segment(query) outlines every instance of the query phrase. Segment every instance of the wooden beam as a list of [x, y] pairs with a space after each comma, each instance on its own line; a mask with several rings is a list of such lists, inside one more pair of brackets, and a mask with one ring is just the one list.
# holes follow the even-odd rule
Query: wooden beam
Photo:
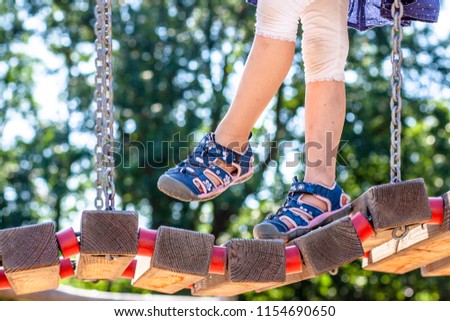
[[207, 276], [210, 264], [214, 242], [214, 236], [209, 234], [202, 233], [174, 228], [162, 226], [158, 230], [154, 252], [152, 258], [146, 257], [138, 257], [137, 264], [133, 286], [164, 293], [172, 294], [192, 285], [192, 284], [201, 280]]
[[432, 263], [449, 256], [450, 250], [450, 191], [442, 196], [444, 200], [444, 216], [442, 225], [425, 225], [416, 227], [409, 231], [404, 238], [397, 240], [392, 240], [372, 249], [369, 256], [363, 260], [363, 268], [374, 271], [402, 274]]
[[312, 278], [324, 273], [329, 272], [341, 266], [361, 257], [364, 253], [363, 247], [350, 217], [345, 217], [338, 220], [294, 240], [289, 243], [297, 246], [300, 251], [303, 262], [303, 272], [292, 274], [287, 276], [284, 283], [269, 287], [262, 287], [257, 291], [260, 292], [281, 286], [299, 282], [308, 279]]
[[226, 243], [227, 253], [227, 269], [225, 275], [216, 275], [210, 274], [204, 279], [194, 284], [192, 290], [192, 294], [196, 296], [202, 295], [223, 296], [231, 296], [255, 290], [264, 286], [269, 286], [278, 285], [285, 281], [286, 275], [286, 268], [285, 243], [280, 240], [262, 240], [234, 239]]
[[421, 272], [422, 276], [426, 277], [441, 276], [449, 276], [450, 274], [450, 257], [448, 257], [443, 259], [436, 262], [434, 262], [421, 268]]
[[392, 184], [386, 184], [373, 187], [363, 194], [352, 203], [352, 213], [360, 212], [364, 215], [371, 218], [374, 229], [376, 234], [364, 242], [364, 250], [367, 251], [392, 239], [392, 229], [403, 226], [408, 226], [421, 224], [431, 220], [432, 217], [424, 180], [419, 178]]
[[17, 295], [30, 293], [53, 289], [57, 288], [59, 284], [59, 273], [60, 269], [59, 265], [58, 248], [54, 224], [49, 222], [49, 223], [13, 228], [0, 231], [0, 242], [2, 250], [2, 262], [6, 276], [12, 288]]
[[114, 280], [120, 277], [123, 272], [128, 266], [135, 256], [137, 252], [138, 226], [138, 214], [133, 211], [95, 211], [85, 211], [82, 213], [80, 255], [77, 265], [76, 278], [84, 280], [102, 280], [100, 279]]

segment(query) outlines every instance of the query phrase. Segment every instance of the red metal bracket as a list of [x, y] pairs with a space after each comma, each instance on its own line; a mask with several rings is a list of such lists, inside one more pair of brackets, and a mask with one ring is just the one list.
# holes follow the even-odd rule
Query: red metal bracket
[[62, 231], [56, 233], [56, 235], [63, 257], [66, 258], [76, 255], [80, 253], [80, 248], [78, 240], [74, 231], [73, 228], [69, 228]]
[[135, 274], [137, 264], [137, 260], [135, 259], [131, 261], [131, 262], [122, 274], [121, 278], [132, 279], [133, 279]]
[[7, 278], [3, 268], [0, 268], [0, 290], [9, 289], [11, 288], [11, 286]]
[[209, 273], [216, 274], [224, 275], [226, 271], [227, 253], [227, 248], [223, 246], [213, 246], [210, 265], [209, 268]]
[[356, 214], [351, 217], [352, 222], [358, 235], [362, 243], [376, 233], [375, 232], [373, 228], [371, 223], [364, 217], [364, 215], [359, 212], [356, 213]]
[[137, 254], [141, 256], [151, 257], [153, 256], [156, 242], [157, 235], [157, 231], [155, 230], [151, 230], [143, 228], [140, 228], [139, 230], [138, 245], [138, 249]]
[[285, 248], [286, 254], [286, 275], [303, 272], [302, 271], [303, 269], [301, 255], [299, 250], [297, 246], [295, 245], [290, 245], [292, 246], [288, 246]]
[[63, 279], [69, 278], [74, 276], [75, 274], [75, 272], [71, 261], [70, 258], [60, 259], [60, 278]]
[[429, 197], [429, 200], [432, 217], [430, 221], [427, 222], [427, 224], [433, 224], [440, 225], [443, 223], [444, 217], [444, 201], [442, 197]]

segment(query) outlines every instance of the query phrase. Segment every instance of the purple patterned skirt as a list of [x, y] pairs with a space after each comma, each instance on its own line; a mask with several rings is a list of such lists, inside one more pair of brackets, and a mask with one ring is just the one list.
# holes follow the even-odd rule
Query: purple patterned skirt
[[[369, 29], [374, 27], [392, 24], [391, 10], [390, 10], [394, 0], [350, 0], [348, 15], [348, 26], [361, 31]], [[440, 6], [439, 0], [402, 0], [404, 7], [403, 25], [408, 25], [410, 21], [437, 22], [438, 16], [439, 16]], [[258, 0], [245, 0], [256, 7]]]

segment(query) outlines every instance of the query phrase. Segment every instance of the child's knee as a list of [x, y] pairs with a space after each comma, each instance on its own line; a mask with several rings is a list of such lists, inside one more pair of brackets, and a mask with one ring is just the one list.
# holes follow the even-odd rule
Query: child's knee
[[339, 35], [329, 32], [331, 33], [314, 33], [309, 35], [304, 33], [302, 41], [302, 48], [305, 70], [305, 78], [306, 82], [330, 80], [345, 81], [344, 72], [348, 51], [348, 40], [347, 36]]
[[272, 38], [277, 39], [295, 42], [297, 34], [299, 20], [302, 13], [310, 1], [311, 0], [258, 0], [256, 15], [256, 34]]
[[305, 76], [306, 82], [330, 80], [341, 81], [345, 81], [344, 72], [349, 47], [347, 27], [347, 16], [348, 0], [339, 0], [335, 1], [323, 0], [315, 0], [305, 11], [301, 18], [303, 30], [302, 41], [302, 49], [305, 68]]

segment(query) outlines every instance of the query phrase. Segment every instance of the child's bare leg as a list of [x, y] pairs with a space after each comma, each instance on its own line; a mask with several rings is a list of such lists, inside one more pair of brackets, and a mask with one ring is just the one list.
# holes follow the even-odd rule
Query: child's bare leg
[[[245, 149], [249, 134], [257, 120], [269, 103], [289, 71], [294, 55], [296, 37], [300, 15], [309, 1], [286, 0], [281, 4], [276, 0], [259, 0], [257, 10], [256, 35], [251, 52], [249, 56], [236, 94], [226, 115], [216, 130], [216, 139], [220, 144], [241, 152]], [[231, 167], [224, 166], [227, 171], [232, 171]]]
[[[243, 74], [238, 86], [237, 92], [227, 113], [220, 123], [215, 132], [216, 140], [221, 145], [237, 151], [243, 151], [246, 147], [248, 140], [248, 136], [257, 120], [265, 109], [281, 84], [288, 72], [293, 60], [295, 49], [295, 42], [274, 39], [256, 35], [251, 51], [246, 63]], [[236, 169], [232, 166], [219, 161], [224, 169], [231, 173]], [[212, 177], [213, 180], [216, 184], [218, 180]]]
[[[348, 49], [347, 18], [348, 0], [331, 1], [317, 0], [308, 7], [302, 17], [303, 33], [303, 51], [307, 78], [305, 106], [306, 110], [305, 138], [307, 157], [304, 181], [321, 184], [330, 187], [335, 183], [336, 162], [336, 147], [340, 140], [345, 119], [346, 102], [345, 95], [344, 70]], [[326, 204], [320, 200], [310, 195], [304, 195], [303, 200], [326, 210]], [[325, 19], [334, 23], [317, 23]]]
[[245, 148], [249, 134], [257, 120], [267, 106], [286, 76], [292, 63], [295, 49], [295, 43], [290, 41], [278, 40], [258, 35], [256, 36], [235, 96], [231, 105], [227, 113], [215, 131], [217, 143], [237, 150]]
[[[306, 168], [304, 181], [321, 184], [329, 187], [333, 185], [335, 181], [336, 165], [336, 148], [339, 144], [345, 119], [346, 100], [345, 97], [345, 86], [344, 82], [338, 81], [320, 81], [308, 83], [306, 87], [306, 117], [305, 142], [307, 147]], [[302, 199], [306, 202], [325, 210], [327, 205], [322, 201], [311, 195], [304, 195]]]

